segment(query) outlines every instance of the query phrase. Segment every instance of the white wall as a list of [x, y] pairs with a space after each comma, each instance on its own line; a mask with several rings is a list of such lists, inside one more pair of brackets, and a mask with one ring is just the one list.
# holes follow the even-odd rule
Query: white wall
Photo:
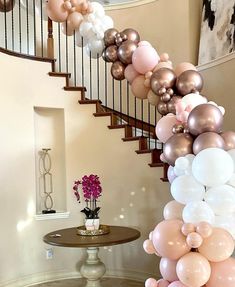
[[[79, 250], [62, 248], [54, 248], [54, 259], [46, 260], [45, 251], [46, 245], [42, 240], [43, 235], [53, 230], [80, 225], [84, 219], [79, 211], [82, 207], [76, 201], [72, 193], [72, 184], [74, 180], [85, 174], [95, 173], [100, 176], [104, 192], [101, 201], [102, 208], [101, 215], [101, 222], [108, 224], [134, 226], [142, 231], [142, 238], [132, 243], [101, 250], [101, 257], [107, 264], [109, 269], [108, 274], [120, 274], [143, 279], [147, 277], [146, 273], [157, 273], [157, 258], [153, 256], [147, 256], [142, 249], [142, 241], [147, 237], [149, 232], [161, 218], [162, 208], [169, 199], [168, 184], [162, 183], [159, 179], [162, 174], [161, 168], [151, 168], [147, 165], [150, 161], [150, 155], [136, 155], [137, 143], [133, 142], [125, 143], [121, 141], [123, 130], [110, 130], [106, 127], [109, 123], [108, 118], [94, 118], [92, 114], [96, 108], [92, 105], [79, 105], [77, 101], [79, 97], [78, 92], [67, 92], [63, 91], [64, 80], [60, 78], [51, 78], [47, 74], [50, 70], [50, 65], [46, 63], [35, 62], [0, 54], [0, 65], [5, 69], [1, 71], [0, 82], [1, 87], [0, 102], [1, 157], [0, 176], [0, 193], [1, 227], [0, 250], [2, 262], [0, 269], [0, 286], [25, 286], [30, 282], [77, 275], [75, 268], [83, 252]], [[67, 209], [70, 213], [70, 218], [41, 221], [36, 221], [34, 217], [36, 201], [34, 107], [59, 108], [64, 109], [65, 121], [65, 147], [66, 193]], [[121, 213], [125, 218], [120, 218]]]

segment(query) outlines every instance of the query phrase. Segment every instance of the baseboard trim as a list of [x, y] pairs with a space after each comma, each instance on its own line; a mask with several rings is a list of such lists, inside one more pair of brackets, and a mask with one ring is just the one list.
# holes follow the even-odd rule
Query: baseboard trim
[[[28, 276], [19, 278], [16, 280], [0, 283], [0, 287], [26, 287], [33, 286], [37, 284], [53, 281], [60, 280], [68, 279], [81, 278], [80, 272], [74, 271], [58, 270], [60, 271], [42, 273], [32, 274]], [[146, 273], [133, 270], [107, 270], [105, 277], [112, 278], [120, 278], [132, 280], [140, 282], [144, 282], [147, 278], [152, 277], [156, 277], [152, 274]]]

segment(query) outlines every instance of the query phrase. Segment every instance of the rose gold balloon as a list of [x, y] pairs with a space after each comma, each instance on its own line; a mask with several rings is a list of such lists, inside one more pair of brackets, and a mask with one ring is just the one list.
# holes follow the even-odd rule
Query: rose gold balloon
[[13, 10], [13, 9], [15, 5], [15, 0], [0, 0], [0, 12], [8, 12], [12, 10]]
[[213, 132], [220, 133], [222, 129], [223, 120], [223, 116], [221, 112], [218, 107], [215, 106], [210, 104], [201, 104], [194, 108], [190, 113], [188, 118], [188, 122], [187, 122], [189, 130], [191, 134], [196, 135], [206, 132]]
[[146, 99], [149, 91], [150, 89], [144, 86], [145, 77], [142, 75], [139, 76], [137, 76], [133, 81], [131, 85], [131, 90], [134, 96], [140, 99]]
[[162, 257], [166, 257], [172, 260], [176, 260], [178, 259], [185, 254], [189, 252], [190, 248], [186, 243], [186, 239], [181, 232], [181, 228], [183, 224], [184, 223], [180, 220], [167, 220], [160, 222], [155, 228], [153, 232], [153, 244], [156, 250]]
[[74, 29], [67, 24], [65, 23], [67, 22], [63, 22], [62, 24], [61, 22], [61, 30], [64, 35], [71, 36], [74, 34]]
[[192, 64], [187, 62], [183, 62], [179, 64], [178, 64], [175, 69], [176, 70], [174, 70], [177, 77], [181, 76], [179, 75], [186, 71], [189, 70], [195, 70], [195, 71], [197, 70], [195, 66]]
[[164, 102], [160, 100], [157, 105], [157, 109], [158, 111], [161, 115], [165, 115], [169, 113], [168, 112], [167, 103]]
[[135, 30], [131, 28], [126, 28], [128, 29], [123, 30], [122, 33], [123, 34], [126, 36], [126, 40], [129, 40], [135, 42], [137, 45], [140, 40], [140, 37], [138, 32]]
[[219, 134], [212, 132], [206, 132], [201, 134], [195, 139], [195, 140], [193, 144], [193, 152], [194, 154], [198, 154], [201, 150], [214, 147], [215, 148], [219, 148], [224, 149], [225, 145], [225, 143], [223, 139]]
[[192, 154], [192, 151], [193, 139], [191, 135], [183, 133], [179, 133], [174, 135], [165, 143], [163, 148], [163, 152], [168, 164], [174, 166], [175, 162], [175, 160], [179, 157], [184, 156], [188, 154]]
[[171, 88], [174, 86], [176, 79], [176, 77], [173, 71], [173, 70], [166, 68], [161, 68], [154, 72], [151, 78], [151, 88], [155, 94], [160, 96], [162, 94], [161, 92], [161, 88], [165, 88], [166, 89]]
[[202, 245], [203, 239], [200, 234], [196, 233], [197, 232], [193, 232], [189, 234], [188, 235], [186, 239], [187, 244], [192, 248], [198, 248]]
[[199, 252], [209, 260], [209, 261], [214, 262], [218, 262], [223, 261], [229, 258], [232, 254], [234, 250], [234, 241], [232, 236], [225, 230], [221, 228], [213, 228], [213, 231], [210, 237], [204, 239], [203, 243], [199, 248]]
[[224, 139], [225, 145], [224, 149], [227, 151], [228, 150], [235, 149], [235, 132], [231, 131], [228, 131], [224, 132], [220, 134], [223, 139]]
[[179, 260], [176, 267], [176, 271], [180, 281], [187, 286], [194, 287], [200, 287], [202, 286], [209, 280], [211, 272], [210, 264], [207, 259], [200, 254], [196, 252], [190, 252], [179, 259]]
[[207, 238], [208, 237], [212, 234], [213, 230], [212, 226], [208, 223], [206, 222], [201, 222], [197, 225], [196, 229], [196, 232], [200, 234], [203, 238]]
[[170, 94], [166, 93], [164, 93], [161, 97], [161, 101], [166, 102], [166, 103], [169, 102], [169, 101], [171, 98]]
[[184, 125], [182, 124], [175, 124], [172, 129], [173, 134], [182, 133], [183, 133], [184, 129]]
[[160, 55], [160, 60], [163, 62], [167, 62], [169, 59], [169, 54], [168, 53], [164, 53]]
[[83, 20], [83, 17], [81, 13], [77, 12], [72, 12], [74, 13], [70, 13], [67, 19], [67, 25], [71, 30], [74, 29], [74, 30], [79, 28], [80, 25]]
[[167, 104], [168, 112], [171, 113], [176, 114], [176, 110], [175, 106], [176, 102], [180, 100], [182, 98], [179, 96], [174, 95]]
[[125, 69], [125, 65], [121, 62], [119, 61], [117, 61], [113, 63], [111, 67], [111, 73], [114, 79], [119, 80], [119, 81], [125, 79], [124, 73]]
[[113, 28], [109, 28], [111, 29], [106, 30], [104, 34], [104, 42], [106, 47], [111, 46], [109, 45], [114, 45], [115, 43], [115, 37], [118, 32], [119, 31]]
[[165, 257], [161, 258], [159, 268], [160, 268], [160, 272], [164, 280], [166, 280], [170, 282], [179, 280], [178, 279], [178, 277], [176, 273], [176, 268], [177, 260], [172, 260], [168, 258], [163, 258]]
[[194, 232], [195, 232], [195, 228], [194, 224], [190, 223], [184, 223], [181, 230], [184, 235], [187, 236], [191, 233]]
[[118, 50], [116, 45], [111, 45], [109, 46], [105, 49], [105, 50], [103, 54], [104, 54], [104, 57], [105, 61], [109, 62], [113, 62], [117, 61], [118, 58], [117, 54], [117, 50]]
[[206, 285], [206, 287], [234, 287], [235, 285], [235, 259], [231, 257], [230, 258], [224, 261], [216, 263], [211, 262], [211, 275], [209, 280]]
[[64, 7], [64, 1], [62, 0], [48, 0], [48, 2], [46, 6], [47, 14], [50, 19], [55, 22], [64, 22], [66, 21], [69, 14], [67, 10]]
[[137, 44], [135, 42], [128, 40], [124, 42], [123, 42], [119, 48], [118, 49], [118, 57], [121, 62], [125, 64], [131, 64], [132, 62], [132, 57], [133, 53], [136, 49], [137, 48]]
[[171, 201], [165, 205], [163, 212], [163, 215], [165, 220], [176, 219], [182, 220], [182, 214], [184, 206], [184, 205], [174, 200]]
[[197, 71], [189, 70], [184, 72], [177, 78], [176, 85], [176, 87], [178, 91], [181, 95], [185, 95], [196, 92], [196, 91], [200, 92], [202, 89], [203, 85], [203, 81], [202, 77]]

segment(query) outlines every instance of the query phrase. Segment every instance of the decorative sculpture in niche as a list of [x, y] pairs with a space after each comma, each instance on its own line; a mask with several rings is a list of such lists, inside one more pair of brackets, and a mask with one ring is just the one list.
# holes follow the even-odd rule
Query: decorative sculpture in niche
[[49, 152], [52, 149], [47, 148], [43, 148], [39, 153], [40, 158], [39, 159], [39, 165], [40, 179], [39, 179], [41, 184], [39, 186], [40, 194], [43, 194], [42, 198], [43, 198], [45, 210], [42, 210], [42, 213], [45, 214], [51, 213], [55, 213], [56, 211], [52, 209], [53, 205], [52, 192], [53, 194], [53, 184], [51, 170], [51, 166], [52, 166], [51, 162], [51, 158]]

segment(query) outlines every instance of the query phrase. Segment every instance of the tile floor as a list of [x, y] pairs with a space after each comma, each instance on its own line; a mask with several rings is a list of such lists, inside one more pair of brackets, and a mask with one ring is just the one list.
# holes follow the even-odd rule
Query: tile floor
[[[101, 280], [102, 286], [103, 287], [143, 287], [145, 283], [130, 280], [126, 279], [110, 278], [105, 278]], [[84, 279], [65, 279], [67, 280], [62, 280], [45, 283], [40, 284], [36, 285], [33, 285], [33, 287], [83, 287], [86, 285]]]

